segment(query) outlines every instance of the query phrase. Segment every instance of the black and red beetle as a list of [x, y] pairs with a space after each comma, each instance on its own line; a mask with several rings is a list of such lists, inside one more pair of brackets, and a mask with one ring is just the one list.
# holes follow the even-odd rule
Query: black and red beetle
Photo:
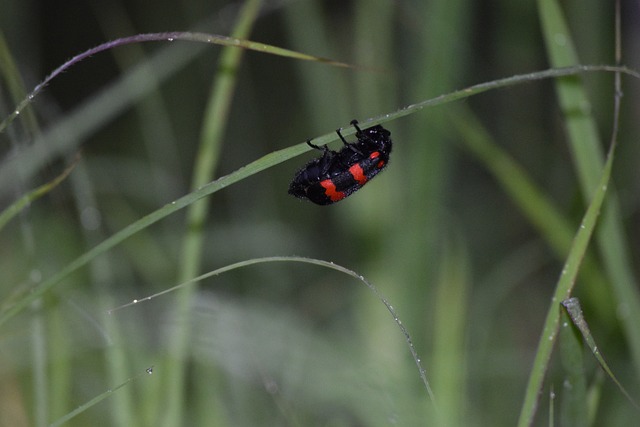
[[350, 123], [355, 127], [357, 140], [354, 144], [346, 141], [339, 129], [336, 131], [345, 146], [339, 152], [331, 150], [325, 145], [321, 147], [313, 144], [308, 140], [307, 144], [313, 148], [324, 152], [322, 156], [312, 160], [300, 170], [296, 174], [289, 188], [289, 194], [302, 199], [307, 199], [319, 205], [328, 205], [340, 201], [358, 190], [386, 167], [392, 147], [392, 143], [389, 131], [378, 125], [362, 130], [358, 125], [358, 121], [354, 120]]

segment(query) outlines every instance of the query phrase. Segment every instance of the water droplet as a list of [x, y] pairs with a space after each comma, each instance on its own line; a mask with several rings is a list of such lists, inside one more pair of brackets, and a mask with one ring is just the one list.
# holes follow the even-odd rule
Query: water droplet
[[32, 282], [37, 283], [39, 283], [42, 279], [42, 273], [37, 269], [32, 269], [29, 274], [29, 276]]
[[556, 34], [554, 37], [555, 43], [561, 46], [562, 46], [566, 45], [567, 41], [566, 36], [563, 34]]
[[101, 223], [101, 216], [99, 211], [95, 207], [91, 206], [82, 210], [80, 217], [81, 225], [87, 230], [93, 231], [98, 229]]

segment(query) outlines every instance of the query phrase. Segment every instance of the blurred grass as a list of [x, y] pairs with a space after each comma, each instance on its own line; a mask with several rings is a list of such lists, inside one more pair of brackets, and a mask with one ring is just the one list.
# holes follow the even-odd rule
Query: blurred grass
[[[619, 205], [615, 193], [608, 200], [602, 220], [602, 224], [598, 229], [598, 242], [604, 265], [611, 279], [612, 289], [624, 312], [620, 317], [632, 355], [631, 361], [635, 364], [636, 375], [640, 378], [640, 332], [637, 327], [640, 323], [640, 294], [629, 254], [627, 249], [629, 245], [625, 236]], [[597, 177], [604, 164], [599, 135], [595, 120], [592, 116], [590, 103], [581, 84], [573, 78], [558, 79], [556, 87], [560, 104], [564, 114], [571, 150], [578, 174], [583, 196], [587, 201], [593, 197], [598, 183]], [[558, 4], [550, 0], [540, 0], [540, 13], [550, 62], [552, 66], [559, 67], [577, 64], [579, 60], [569, 32]]]
[[[479, 82], [544, 68], [546, 60], [533, 6], [503, 2], [482, 10], [473, 2], [356, 2], [346, 6], [323, 2], [271, 3], [259, 13], [250, 39], [376, 69], [352, 71], [247, 53], [233, 78], [238, 80], [228, 114], [204, 114], [222, 51], [189, 44], [143, 47], [144, 56], [116, 63], [96, 56], [51, 84], [31, 108], [41, 124], [21, 121], [0, 136], [2, 208], [59, 174], [58, 150], [83, 145], [84, 159], [69, 181], [31, 205], [0, 234], [1, 300], [52, 280], [61, 269], [138, 219], [211, 179], [193, 179], [203, 127], [214, 125], [221, 140], [216, 176], [223, 176], [247, 164], [251, 170], [223, 183], [202, 203], [214, 203], [196, 233], [201, 242], [193, 253], [183, 250], [189, 220], [179, 212], [152, 226], [141, 224], [138, 233], [63, 279], [62, 284], [32, 297], [39, 302], [0, 327], [2, 393], [0, 425], [45, 425], [154, 364], [154, 374], [137, 379], [65, 425], [252, 425], [428, 425], [436, 419], [401, 335], [377, 299], [337, 275], [294, 265], [256, 267], [205, 281], [179, 308], [169, 297], [107, 315], [107, 309], [170, 287], [184, 278], [244, 259], [283, 254], [299, 254], [337, 262], [363, 274], [387, 296], [414, 339], [436, 393], [442, 425], [510, 425], [517, 419], [549, 298], [573, 232], [583, 214], [589, 187], [582, 180], [598, 178], [602, 162], [574, 173], [564, 147], [563, 126], [571, 126], [571, 117], [562, 117], [549, 82], [535, 82], [477, 96], [459, 105], [445, 104], [386, 122], [396, 142], [389, 170], [348, 200], [324, 209], [287, 197], [288, 179], [303, 160], [278, 164], [306, 150], [302, 145], [277, 151], [321, 134], [317, 143], [336, 141], [333, 130], [356, 118], [362, 121]], [[119, 35], [197, 27], [226, 35], [241, 5], [157, 3], [151, 15], [144, 4], [107, 2], [94, 11], [72, 1], [56, 8], [28, 9], [14, 3], [0, 19], [9, 50], [9, 85], [17, 97], [72, 54]], [[621, 214], [614, 215], [615, 229], [625, 228], [630, 241], [607, 255], [607, 247], [621, 242], [604, 223], [597, 229], [600, 252], [590, 252], [576, 290], [597, 318], [589, 323], [619, 378], [637, 378], [636, 344], [635, 307], [626, 304], [632, 285], [637, 198], [633, 196], [636, 169], [614, 165], [614, 172]], [[590, 15], [588, 29], [574, 19], [576, 47], [593, 63], [610, 63], [614, 46], [590, 45], [587, 40], [612, 39], [611, 26], [597, 1], [566, 8], [569, 17]], [[596, 425], [606, 419], [619, 426], [636, 419], [633, 410], [607, 381], [589, 392], [607, 391], [594, 412]], [[589, 92], [594, 118], [609, 127], [612, 85]], [[38, 175], [17, 182], [21, 167], [12, 151], [30, 148]], [[564, 376], [554, 361], [544, 383], [560, 390]], [[622, 123], [621, 150], [635, 139], [636, 121]], [[174, 366], [167, 363], [171, 339], [178, 334], [182, 355]], [[28, 29], [38, 15], [44, 24], [24, 39], [15, 24]], [[19, 99], [1, 99], [3, 118]], [[473, 141], [494, 144], [482, 154], [473, 149]], [[194, 205], [199, 192], [189, 195], [182, 206]], [[542, 400], [537, 419], [545, 420], [546, 403]], [[632, 105], [637, 94], [628, 92], [624, 106]], [[597, 368], [586, 362], [587, 382]], [[536, 193], [515, 186], [517, 177]], [[183, 372], [186, 382], [168, 379]], [[583, 78], [588, 90], [598, 80]], [[624, 384], [637, 394], [637, 381]], [[122, 56], [138, 47], [113, 51]], [[513, 167], [501, 169], [505, 157]], [[179, 210], [169, 205], [162, 215]]]

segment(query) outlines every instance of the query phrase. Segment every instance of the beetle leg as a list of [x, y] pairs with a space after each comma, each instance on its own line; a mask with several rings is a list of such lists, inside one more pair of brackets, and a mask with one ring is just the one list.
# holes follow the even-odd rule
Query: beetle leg
[[340, 128], [336, 130], [336, 132], [342, 141], [345, 146], [349, 146], [350, 145], [342, 135], [341, 132], [342, 128]]
[[321, 147], [310, 142], [312, 141], [310, 139], [305, 142], [309, 145], [309, 146], [317, 150], [319, 150], [325, 152], [329, 150], [327, 146], [325, 145]]

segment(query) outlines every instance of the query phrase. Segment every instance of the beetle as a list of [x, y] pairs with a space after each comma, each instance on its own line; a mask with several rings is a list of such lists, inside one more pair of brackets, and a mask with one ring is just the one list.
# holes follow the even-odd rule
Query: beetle
[[387, 166], [392, 146], [391, 133], [380, 125], [375, 126], [362, 130], [358, 125], [357, 120], [352, 120], [351, 125], [355, 127], [357, 142], [348, 143], [341, 133], [341, 129], [335, 130], [345, 146], [339, 151], [330, 150], [326, 145], [321, 147], [313, 144], [308, 139], [307, 143], [310, 147], [323, 152], [322, 156], [312, 160], [296, 173], [289, 187], [289, 194], [302, 199], [306, 199], [319, 205], [329, 205], [342, 200], [361, 188]]

